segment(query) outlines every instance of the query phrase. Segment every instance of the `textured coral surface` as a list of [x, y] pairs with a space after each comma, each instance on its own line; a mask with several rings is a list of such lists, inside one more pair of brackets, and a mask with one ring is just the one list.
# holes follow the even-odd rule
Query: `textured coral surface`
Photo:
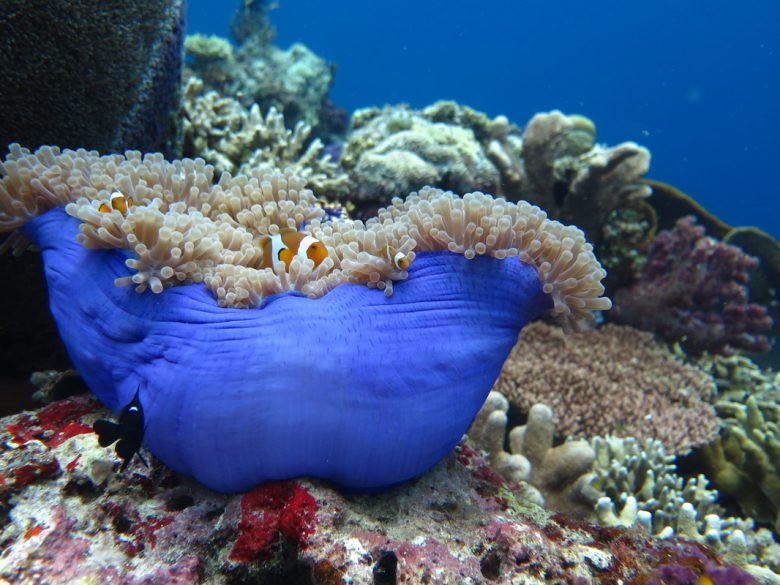
[[[377, 582], [420, 583], [646, 583], [682, 566], [694, 577], [705, 574], [713, 578], [725, 570], [706, 548], [677, 541], [648, 540], [637, 532], [573, 523], [516, 500], [501, 478], [465, 443], [423, 477], [380, 495], [343, 495], [322, 482], [306, 480], [267, 483], [242, 495], [226, 496], [203, 489], [151, 460], [149, 469], [134, 463], [125, 474], [116, 473], [120, 463], [110, 449], [101, 449], [88, 427], [96, 418], [111, 416], [91, 399], [83, 397], [58, 402], [36, 412], [0, 419], [0, 509], [2, 513], [0, 580], [13, 583], [237, 583], [371, 584]], [[729, 568], [729, 575], [746, 578], [739, 570]]]

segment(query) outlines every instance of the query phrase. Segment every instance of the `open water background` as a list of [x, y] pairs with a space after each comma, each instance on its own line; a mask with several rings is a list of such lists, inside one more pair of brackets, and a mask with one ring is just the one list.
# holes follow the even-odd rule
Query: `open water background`
[[[650, 177], [674, 184], [731, 224], [759, 226], [780, 238], [780, 2], [772, 0], [729, 2], [722, 0], [660, 0], [636, 2], [553, 0], [426, 0], [365, 1], [279, 0], [279, 8], [271, 13], [279, 47], [301, 42], [338, 67], [330, 99], [349, 111], [362, 107], [403, 102], [419, 108], [441, 99], [452, 99], [492, 115], [504, 114], [521, 127], [536, 112], [554, 109], [586, 115], [597, 124], [599, 141], [612, 144], [630, 139], [648, 147], [653, 154]], [[188, 0], [188, 31], [228, 36], [228, 22], [238, 4], [228, 0]]]

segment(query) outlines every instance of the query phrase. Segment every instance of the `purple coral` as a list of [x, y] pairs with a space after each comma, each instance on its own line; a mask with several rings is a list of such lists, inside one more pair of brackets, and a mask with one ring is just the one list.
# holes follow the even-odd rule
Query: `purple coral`
[[772, 321], [763, 305], [748, 302], [748, 285], [750, 273], [759, 261], [735, 246], [725, 244], [705, 235], [704, 228], [696, 224], [694, 216], [686, 216], [678, 221], [673, 229], [659, 232], [649, 250], [646, 263], [636, 283], [629, 288], [619, 290], [615, 296], [615, 307], [612, 315], [617, 321], [650, 331], [669, 341], [679, 341], [686, 351], [696, 354], [703, 352], [730, 354], [739, 349], [754, 352], [765, 352], [771, 347], [766, 333], [771, 329]]

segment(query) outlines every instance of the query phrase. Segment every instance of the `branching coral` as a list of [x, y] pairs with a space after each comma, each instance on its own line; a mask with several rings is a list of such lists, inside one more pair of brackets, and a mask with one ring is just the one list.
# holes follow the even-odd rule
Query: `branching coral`
[[205, 91], [202, 81], [197, 78], [189, 78], [184, 91], [183, 114], [184, 154], [201, 157], [214, 166], [218, 172], [244, 173], [263, 172], [285, 169], [305, 179], [320, 194], [343, 194], [347, 188], [348, 177], [323, 151], [323, 144], [318, 138], [311, 139], [311, 127], [301, 121], [291, 130], [285, 127], [284, 116], [271, 106], [264, 117], [256, 103], [247, 110], [236, 99], [220, 96], [216, 91]]
[[772, 392], [753, 396], [742, 395], [742, 399], [721, 400], [717, 404], [718, 412], [724, 419], [725, 427], [718, 441], [705, 449], [704, 454], [710, 476], [720, 492], [736, 499], [744, 513], [763, 523], [770, 523], [776, 532], [780, 531], [780, 408], [778, 404], [779, 395], [776, 389]]
[[[519, 484], [517, 492], [550, 510], [563, 510], [604, 526], [627, 526], [663, 538], [680, 537], [708, 545], [731, 562], [745, 569], [763, 582], [775, 583], [778, 577], [774, 572], [780, 568], [777, 544], [767, 529], [754, 529], [752, 521], [732, 517], [722, 518], [723, 510], [717, 503], [718, 492], [707, 488], [707, 480], [702, 476], [686, 480], [677, 474], [673, 456], [667, 455], [659, 440], [648, 439], [643, 446], [634, 438], [596, 437], [590, 441], [569, 441], [551, 449], [555, 427], [550, 409], [542, 405], [533, 406], [527, 425], [517, 427], [507, 434], [507, 401], [500, 393], [492, 391], [468, 432], [469, 439], [487, 455], [491, 466], [509, 481]], [[509, 446], [509, 451], [504, 450], [505, 441]]]
[[607, 325], [595, 330], [565, 335], [558, 329], [540, 322], [525, 328], [504, 367], [495, 387], [523, 412], [539, 401], [549, 404], [558, 418], [558, 431], [565, 436], [588, 437], [611, 434], [659, 439], [670, 452], [682, 454], [713, 439], [719, 427], [713, 407], [708, 403], [714, 392], [714, 382], [706, 372], [681, 362], [648, 334], [626, 327]]
[[498, 392], [492, 390], [469, 430], [468, 435], [478, 448], [487, 452], [490, 464], [510, 482], [527, 482], [537, 493], [529, 496], [548, 509], [570, 513], [580, 517], [589, 517], [598, 495], [590, 486], [593, 476], [589, 473], [595, 457], [594, 451], [586, 441], [569, 441], [553, 448], [555, 425], [551, 409], [544, 404], [536, 404], [531, 408], [526, 425], [517, 426], [508, 432], [509, 452], [504, 450], [504, 443], [507, 438], [507, 419], [508, 401]]
[[617, 321], [650, 331], [669, 341], [678, 341], [688, 353], [712, 352], [729, 353], [738, 350], [761, 352], [769, 349], [769, 340], [765, 335], [773, 325], [765, 307], [748, 302], [748, 277], [758, 261], [738, 248], [705, 236], [703, 227], [696, 225], [694, 218], [689, 216], [678, 221], [674, 229], [658, 233], [648, 253], [647, 259], [636, 283], [629, 288], [619, 290], [616, 295], [616, 309], [612, 315]]
[[780, 548], [769, 531], [764, 528], [755, 529], [752, 520], [724, 516], [724, 509], [718, 504], [719, 492], [707, 488], [707, 479], [702, 475], [686, 480], [677, 473], [674, 457], [667, 455], [659, 441], [649, 440], [642, 446], [634, 438], [596, 437], [591, 442], [596, 454], [593, 487], [605, 493], [595, 508], [599, 524], [610, 526], [634, 526], [648, 533], [664, 538], [675, 536], [693, 540], [709, 546], [723, 555], [730, 562], [745, 569], [763, 581], [776, 582], [780, 577], [773, 572], [780, 569]]

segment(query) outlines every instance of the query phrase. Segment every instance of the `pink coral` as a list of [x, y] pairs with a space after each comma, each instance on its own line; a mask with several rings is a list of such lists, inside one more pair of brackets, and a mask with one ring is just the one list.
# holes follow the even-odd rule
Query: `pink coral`
[[649, 250], [646, 263], [636, 283], [629, 288], [619, 290], [615, 296], [615, 305], [611, 317], [620, 322], [651, 332], [668, 341], [679, 341], [685, 350], [694, 354], [705, 352], [729, 354], [737, 350], [764, 352], [770, 348], [767, 334], [773, 324], [764, 306], [748, 302], [748, 285], [750, 272], [757, 266], [758, 260], [735, 246], [725, 244], [705, 235], [704, 228], [696, 224], [694, 216], [686, 216], [678, 221], [673, 229], [659, 232]]

